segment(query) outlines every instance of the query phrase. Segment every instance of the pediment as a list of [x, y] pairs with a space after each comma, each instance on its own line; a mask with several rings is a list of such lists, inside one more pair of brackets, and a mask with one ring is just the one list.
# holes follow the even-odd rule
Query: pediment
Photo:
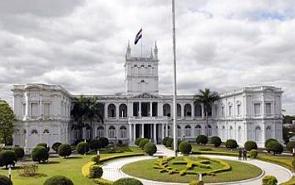
[[151, 99], [160, 98], [158, 96], [148, 93], [144, 93], [137, 95], [133, 96], [133, 98], [147, 98]]

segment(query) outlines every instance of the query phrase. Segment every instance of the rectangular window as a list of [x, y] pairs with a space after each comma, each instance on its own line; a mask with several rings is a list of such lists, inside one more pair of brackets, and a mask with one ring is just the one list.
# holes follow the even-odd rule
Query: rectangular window
[[44, 112], [43, 113], [45, 117], [49, 117], [50, 115], [50, 103], [44, 103], [43, 107], [44, 105]]
[[265, 111], [266, 115], [271, 115], [271, 103], [265, 103]]
[[254, 103], [254, 112], [255, 116], [260, 116], [261, 112], [260, 103]]
[[232, 106], [230, 104], [229, 109], [229, 116], [232, 116]]
[[237, 106], [237, 115], [240, 116], [241, 110], [240, 111], [241, 105], [239, 103]]
[[27, 104], [23, 103], [22, 112], [23, 116], [25, 116], [26, 110], [26, 105]]
[[37, 117], [39, 112], [38, 107], [39, 109], [38, 103], [31, 103], [31, 117], [36, 118]]
[[221, 116], [224, 117], [224, 106], [222, 106]]

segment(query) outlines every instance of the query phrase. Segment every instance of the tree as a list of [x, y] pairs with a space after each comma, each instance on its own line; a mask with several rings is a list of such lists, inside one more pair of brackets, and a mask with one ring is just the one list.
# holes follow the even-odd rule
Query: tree
[[199, 103], [203, 104], [204, 108], [205, 117], [206, 121], [206, 136], [208, 136], [208, 113], [212, 111], [212, 104], [216, 101], [220, 99], [220, 97], [217, 92], [211, 92], [210, 89], [206, 88], [204, 89], [206, 90], [199, 90], [199, 94], [196, 94], [194, 97], [194, 104]]
[[6, 166], [4, 167], [8, 168], [8, 165], [12, 165], [14, 166], [17, 161], [17, 156], [15, 152], [11, 150], [4, 150], [0, 152], [0, 166]]
[[61, 156], [65, 158], [66, 158], [72, 154], [72, 149], [70, 145], [68, 144], [63, 144], [58, 147], [58, 152], [59, 156]]
[[15, 116], [12, 110], [7, 102], [3, 100], [0, 100], [0, 138], [1, 142], [5, 143], [5, 145], [7, 145], [12, 144], [12, 143], [13, 125], [16, 120]]

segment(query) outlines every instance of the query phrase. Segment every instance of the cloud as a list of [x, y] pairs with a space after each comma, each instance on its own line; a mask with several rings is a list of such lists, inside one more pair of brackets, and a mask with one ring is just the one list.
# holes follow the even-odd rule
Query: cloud
[[[13, 0], [11, 1], [0, 1], [0, 97], [11, 101], [10, 85], [33, 82], [38, 82], [54, 84], [60, 84], [74, 94], [113, 94], [117, 92], [124, 92], [124, 57], [128, 40], [132, 43], [138, 29], [143, 28], [143, 54], [148, 56], [156, 40], [158, 45], [160, 62], [159, 68], [160, 92], [164, 94], [172, 94], [172, 63], [171, 6], [169, 1], [144, 0], [138, 1], [133, 0], [119, 1], [112, 0], [104, 1], [100, 0], [74, 1], [43, 0], [39, 1], [29, 0], [25, 2]], [[273, 85], [284, 89], [283, 102], [283, 107], [289, 114], [295, 114], [295, 67], [294, 63], [295, 53], [295, 36], [294, 1], [267, 0], [259, 1], [252, 0], [237, 2], [233, 0], [185, 0], [176, 2], [177, 64], [178, 94], [194, 94], [201, 88], [207, 87], [220, 92], [248, 85]], [[132, 46], [132, 54], [140, 55], [140, 45]]]

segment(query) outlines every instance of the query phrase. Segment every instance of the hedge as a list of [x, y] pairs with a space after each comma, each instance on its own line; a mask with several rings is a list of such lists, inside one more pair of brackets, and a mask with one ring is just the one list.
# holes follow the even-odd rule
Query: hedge
[[87, 153], [89, 151], [89, 147], [88, 143], [84, 142], [80, 142], [76, 147], [77, 152], [82, 155]]
[[237, 148], [238, 146], [238, 145], [236, 141], [237, 140], [232, 139], [228, 139], [225, 143], [226, 148], [233, 149]]
[[155, 153], [157, 152], [157, 148], [155, 144], [151, 142], [150, 142], [146, 144], [145, 143], [144, 150], [147, 154], [151, 156]]
[[16, 155], [17, 159], [22, 159], [25, 155], [24, 149], [20, 147], [17, 147], [13, 148], [13, 149]]
[[4, 150], [0, 152], [0, 166], [5, 166], [7, 169], [8, 165], [12, 165], [14, 166], [17, 161], [17, 156], [15, 152], [11, 150]]
[[70, 145], [68, 144], [63, 144], [58, 147], [58, 152], [59, 156], [61, 156], [65, 158], [66, 158], [72, 154], [72, 149]]
[[179, 150], [182, 154], [186, 155], [190, 154], [190, 153], [192, 149], [192, 148], [191, 144], [186, 141], [184, 141], [180, 143], [179, 146]]
[[149, 141], [149, 139], [145, 138], [141, 140], [139, 144], [139, 147], [142, 149], [144, 149], [145, 143], [146, 145]]
[[68, 178], [64, 176], [58, 175], [57, 176], [53, 176], [49, 178], [45, 181], [43, 185], [74, 185], [74, 184], [71, 179]]
[[219, 147], [220, 146], [222, 142], [220, 137], [216, 136], [214, 136], [210, 138], [210, 144], [212, 144], [216, 147]]
[[142, 182], [136, 179], [132, 178], [122, 178], [117, 180], [112, 184], [115, 185], [143, 185]]
[[199, 135], [196, 139], [196, 143], [199, 144], [204, 144], [204, 145], [208, 143], [208, 137], [204, 135]]
[[257, 149], [257, 145], [255, 141], [246, 141], [244, 145], [244, 147], [247, 151], [251, 151], [253, 149], [257, 150], [255, 149]]
[[46, 162], [48, 160], [49, 156], [48, 150], [42, 146], [39, 146], [35, 147], [32, 151], [31, 156], [32, 154], [32, 160], [34, 161], [38, 161], [39, 163], [44, 162]]

